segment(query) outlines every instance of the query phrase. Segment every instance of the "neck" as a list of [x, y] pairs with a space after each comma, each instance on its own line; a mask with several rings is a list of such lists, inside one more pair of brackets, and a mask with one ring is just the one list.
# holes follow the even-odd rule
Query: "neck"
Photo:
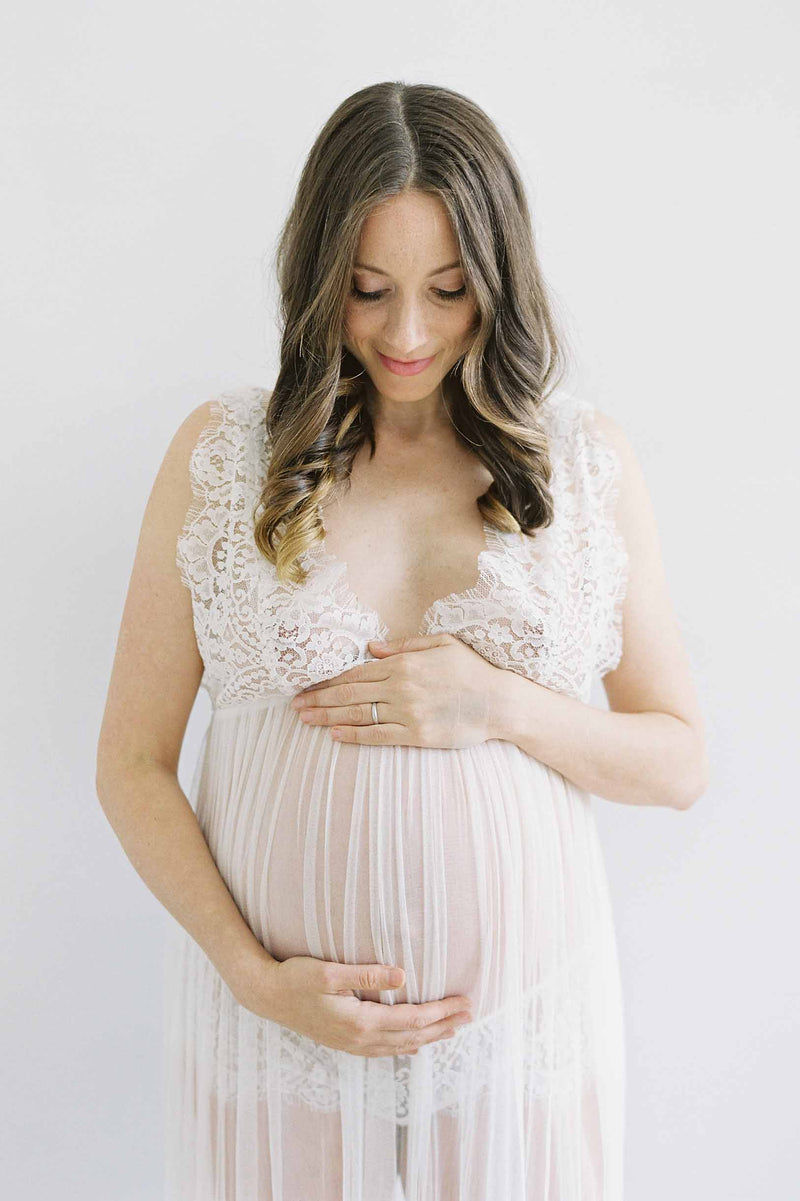
[[418, 443], [439, 440], [444, 436], [453, 434], [453, 426], [444, 401], [442, 384], [431, 395], [416, 401], [399, 402], [383, 396], [373, 390], [368, 400], [369, 409], [377, 441], [395, 441], [409, 443]]

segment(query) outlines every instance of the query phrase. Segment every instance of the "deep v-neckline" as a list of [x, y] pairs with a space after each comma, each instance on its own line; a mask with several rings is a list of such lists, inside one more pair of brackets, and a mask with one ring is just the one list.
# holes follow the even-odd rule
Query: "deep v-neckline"
[[[363, 617], [371, 619], [377, 630], [376, 640], [392, 641], [394, 637], [378, 610], [364, 603], [350, 585], [348, 577], [348, 563], [326, 547], [327, 533], [323, 514], [320, 508], [320, 522], [323, 535], [306, 552], [314, 563], [335, 572], [334, 585], [338, 602], [345, 608], [353, 609]], [[487, 577], [489, 562], [504, 544], [502, 533], [484, 518], [482, 522], [484, 541], [483, 549], [478, 553], [476, 563], [476, 582], [468, 588], [451, 592], [434, 600], [424, 612], [415, 636], [423, 636], [428, 632], [437, 611], [441, 608], [480, 598], [484, 595], [483, 588]]]

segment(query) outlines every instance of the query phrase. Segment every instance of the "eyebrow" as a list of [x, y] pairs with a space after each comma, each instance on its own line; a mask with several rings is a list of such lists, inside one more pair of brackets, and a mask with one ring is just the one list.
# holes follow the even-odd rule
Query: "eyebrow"
[[[446, 271], [456, 268], [461, 267], [461, 261], [457, 260], [441, 267], [433, 271], [427, 278], [431, 278]], [[353, 267], [386, 276], [390, 274], [381, 269], [364, 263], [355, 262]]]

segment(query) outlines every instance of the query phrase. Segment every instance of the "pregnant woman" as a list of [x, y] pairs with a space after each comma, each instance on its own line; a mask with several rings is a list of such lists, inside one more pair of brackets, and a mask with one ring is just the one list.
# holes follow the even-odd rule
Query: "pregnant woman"
[[[473, 102], [445, 88], [384, 82], [351, 95], [326, 122], [307, 160], [278, 251], [283, 322], [280, 367], [274, 388], [236, 387], [191, 411], [172, 440], [146, 506], [98, 751], [98, 795], [132, 863], [172, 915], [166, 964], [167, 1201], [589, 1201], [622, 1201], [625, 1063], [623, 1009], [612, 909], [591, 798], [686, 810], [707, 786], [703, 724], [662, 567], [653, 512], [632, 446], [614, 420], [560, 387], [564, 367], [518, 171], [496, 127]], [[200, 684], [213, 706], [188, 798], [179, 787], [176, 770], [186, 725]], [[611, 709], [589, 705], [593, 679], [601, 676]]]

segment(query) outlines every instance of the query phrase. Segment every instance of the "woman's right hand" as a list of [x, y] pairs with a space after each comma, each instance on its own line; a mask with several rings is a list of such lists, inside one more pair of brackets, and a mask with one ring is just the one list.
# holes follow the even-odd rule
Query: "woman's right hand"
[[414, 1054], [426, 1044], [453, 1036], [457, 1027], [472, 1019], [472, 1003], [467, 996], [458, 995], [426, 1002], [389, 1004], [356, 998], [353, 990], [393, 990], [402, 986], [406, 975], [401, 968], [377, 964], [363, 965], [344, 964], [303, 956], [297, 956], [263, 965], [236, 999], [258, 1016], [274, 1021], [331, 1048], [369, 1057]]

